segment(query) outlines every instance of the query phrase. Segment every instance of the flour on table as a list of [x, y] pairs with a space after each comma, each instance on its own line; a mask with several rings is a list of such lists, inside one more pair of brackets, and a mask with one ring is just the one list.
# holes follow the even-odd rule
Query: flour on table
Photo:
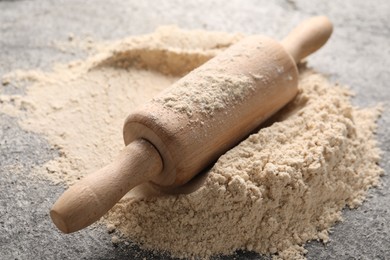
[[[315, 238], [327, 242], [329, 228], [337, 221], [341, 220], [341, 209], [347, 206], [352, 208], [361, 204], [365, 197], [367, 189], [378, 184], [382, 170], [378, 165], [380, 154], [374, 135], [376, 121], [380, 114], [380, 108], [357, 108], [351, 104], [351, 92], [346, 88], [329, 82], [324, 76], [305, 68], [301, 68], [299, 95], [262, 128], [222, 156], [208, 172], [201, 187], [192, 194], [148, 196], [138, 193], [129, 193], [103, 218], [110, 232], [117, 232], [112, 236], [115, 243], [128, 239], [148, 249], [167, 252], [177, 257], [208, 257], [219, 254], [231, 254], [238, 249], [254, 251], [263, 254], [272, 254], [282, 259], [301, 258], [305, 255], [304, 243]], [[30, 82], [25, 95], [10, 95], [0, 94], [0, 111], [18, 117], [20, 125], [24, 128], [44, 135], [53, 147], [59, 150], [59, 155], [36, 170], [38, 174], [54, 181], [68, 185], [111, 162], [123, 147], [122, 132], [123, 122], [127, 115], [186, 74], [244, 36], [231, 34], [200, 31], [187, 31], [174, 27], [164, 27], [149, 35], [137, 36], [98, 45], [90, 58], [56, 66], [50, 72], [34, 71], [13, 71], [2, 79], [3, 85]], [[190, 115], [192, 104], [204, 105], [204, 111], [212, 114], [219, 104], [204, 104], [199, 96], [193, 97], [184, 95], [182, 108], [169, 100], [161, 101], [175, 109], [184, 109]], [[233, 84], [246, 84], [240, 79], [232, 79]], [[89, 42], [88, 48], [93, 48], [93, 43]]]

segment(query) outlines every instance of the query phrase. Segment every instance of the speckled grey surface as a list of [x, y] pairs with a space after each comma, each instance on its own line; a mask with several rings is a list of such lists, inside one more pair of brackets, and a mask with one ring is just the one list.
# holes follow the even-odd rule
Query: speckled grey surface
[[[141, 34], [153, 31], [159, 25], [176, 24], [184, 28], [219, 30], [231, 32], [262, 33], [280, 39], [299, 21], [310, 16], [320, 14], [328, 15], [334, 23], [335, 30], [329, 44], [309, 59], [309, 65], [319, 71], [330, 76], [332, 80], [349, 85], [356, 92], [355, 105], [372, 106], [381, 101], [387, 106], [390, 100], [390, 4], [387, 0], [370, 1], [362, 0], [334, 1], [237, 1], [119, 1], [109, 0], [83, 1], [68, 0], [58, 1], [0, 1], [0, 76], [15, 69], [43, 68], [48, 70], [54, 62], [63, 62], [82, 57], [83, 53], [65, 53], [53, 47], [52, 41], [65, 41], [70, 33], [80, 37], [90, 36], [102, 40], [115, 39], [130, 35]], [[110, 236], [103, 228], [96, 225], [75, 234], [63, 235], [56, 231], [47, 214], [51, 205], [64, 189], [61, 185], [55, 185], [48, 181], [31, 176], [32, 167], [41, 164], [57, 155], [57, 151], [48, 144], [44, 137], [23, 130], [19, 127], [16, 119], [0, 113], [0, 259], [138, 259], [143, 257], [155, 259], [165, 259], [169, 257], [145, 252], [134, 245], [124, 245], [114, 246], [110, 241]], [[378, 140], [384, 152], [381, 164], [386, 173], [379, 188], [370, 190], [367, 201], [357, 210], [345, 210], [343, 214], [345, 221], [336, 225], [332, 230], [330, 243], [311, 242], [306, 245], [308, 259], [390, 259], [390, 163], [390, 139], [389, 135], [390, 117], [387, 108], [379, 123]], [[224, 259], [263, 259], [258, 255], [248, 252], [240, 252]], [[23, 89], [0, 85], [0, 93], [23, 93]], [[15, 174], [15, 165], [19, 170]]]

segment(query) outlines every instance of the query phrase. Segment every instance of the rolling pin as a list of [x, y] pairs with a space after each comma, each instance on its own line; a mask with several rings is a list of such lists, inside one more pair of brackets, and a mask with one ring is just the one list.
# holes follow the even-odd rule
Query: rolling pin
[[[264, 36], [249, 36], [230, 47], [198, 68], [189, 73], [142, 107], [127, 117], [123, 129], [124, 141], [126, 146], [115, 161], [94, 173], [88, 175], [63, 193], [53, 206], [49, 214], [56, 226], [64, 233], [71, 233], [86, 227], [96, 221], [108, 211], [130, 190], [141, 183], [149, 182], [155, 187], [165, 190], [173, 189], [186, 183], [216, 160], [220, 156], [247, 136], [263, 122], [294, 98], [298, 90], [298, 72], [296, 64], [305, 57], [320, 48], [328, 39], [332, 32], [332, 25], [326, 16], [318, 16], [307, 20], [294, 29], [281, 43]], [[181, 95], [184, 99], [183, 110], [178, 104]], [[213, 105], [213, 101], [218, 102], [218, 106]]]

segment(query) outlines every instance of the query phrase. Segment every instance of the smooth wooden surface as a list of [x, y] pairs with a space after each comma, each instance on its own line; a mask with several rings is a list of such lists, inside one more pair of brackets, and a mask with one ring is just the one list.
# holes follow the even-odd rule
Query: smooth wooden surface
[[95, 222], [103, 215], [132, 188], [141, 183], [150, 181], [166, 192], [186, 183], [213, 162], [221, 155], [248, 135], [263, 122], [289, 102], [297, 94], [298, 74], [296, 62], [321, 47], [330, 36], [332, 26], [326, 17], [315, 17], [299, 26], [284, 40], [282, 45], [276, 41], [264, 36], [251, 36], [230, 47], [226, 51], [212, 59], [177, 82], [169, 89], [161, 93], [160, 97], [179, 93], [190, 84], [195, 84], [199, 81], [209, 80], [209, 84], [213, 84], [218, 79], [229, 77], [243, 78], [250, 83], [239, 98], [240, 103], [233, 99], [230, 104], [225, 104], [223, 108], [210, 115], [203, 113], [200, 107], [193, 106], [191, 119], [186, 114], [168, 107], [154, 99], [127, 118], [123, 130], [126, 147], [117, 160], [94, 174], [89, 175], [64, 193], [54, 205], [51, 211], [52, 220], [60, 230], [66, 233], [74, 232]]
[[293, 57], [296, 63], [303, 59], [323, 46], [327, 41], [331, 35], [333, 30], [333, 26], [329, 19], [325, 16], [317, 16], [306, 20], [297, 26], [287, 37], [282, 40], [282, 44], [285, 48], [288, 53]]
[[53, 206], [50, 212], [51, 217], [56, 226], [64, 233], [70, 233], [81, 229], [95, 222], [117, 203], [130, 189], [146, 181], [153, 180], [153, 178], [161, 173], [163, 165], [159, 154], [149, 142], [140, 139], [133, 142], [130, 145], [126, 146], [114, 162], [94, 173], [87, 176], [67, 190], [57, 201]]

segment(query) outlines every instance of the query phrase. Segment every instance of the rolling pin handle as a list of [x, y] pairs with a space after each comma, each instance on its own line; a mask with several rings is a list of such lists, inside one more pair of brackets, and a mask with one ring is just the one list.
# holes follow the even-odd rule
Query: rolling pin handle
[[106, 213], [130, 190], [134, 187], [146, 181], [152, 180], [162, 172], [163, 166], [162, 160], [159, 153], [152, 144], [145, 140], [141, 139], [137, 139], [124, 148], [116, 160], [112, 163], [92, 174], [88, 175], [67, 190], [56, 202], [53, 206], [50, 212], [50, 216], [57, 227], [64, 233], [72, 233], [90, 225], [99, 219]]
[[294, 59], [296, 63], [317, 50], [323, 46], [327, 41], [332, 33], [333, 29], [332, 23], [330, 21], [326, 16], [317, 16], [304, 21], [300, 24], [285, 38], [281, 42], [283, 46], [287, 51]]

